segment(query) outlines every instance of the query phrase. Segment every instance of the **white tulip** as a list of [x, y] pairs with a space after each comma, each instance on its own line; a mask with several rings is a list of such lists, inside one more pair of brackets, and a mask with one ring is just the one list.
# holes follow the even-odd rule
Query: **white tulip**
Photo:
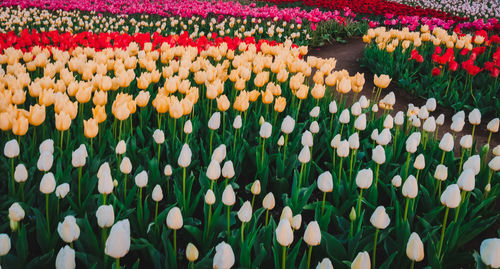
[[24, 164], [18, 164], [15, 169], [14, 174], [14, 178], [17, 183], [26, 182], [26, 181], [28, 177], [28, 172]]
[[389, 130], [393, 128], [394, 124], [394, 120], [392, 116], [391, 115], [387, 115], [385, 119], [384, 118], [383, 126], [385, 129], [389, 129]]
[[42, 192], [44, 194], [49, 194], [55, 191], [56, 183], [54, 176], [52, 172], [50, 172], [45, 174], [44, 174], [41, 180], [40, 185], [40, 192]]
[[136, 175], [135, 178], [135, 184], [140, 188], [146, 187], [146, 186], [148, 182], [148, 176], [147, 172], [143, 170], [143, 171]]
[[500, 268], [500, 239], [498, 238], [490, 238], [483, 241], [480, 246], [480, 250], [481, 260], [488, 266], [492, 268]]
[[172, 167], [170, 164], [167, 164], [164, 169], [164, 175], [168, 177], [172, 175], [173, 172]]
[[308, 146], [304, 146], [300, 152], [298, 158], [299, 161], [303, 164], [310, 162], [311, 156], [310, 150]]
[[476, 108], [469, 113], [468, 118], [470, 124], [475, 125], [479, 125], [481, 122], [481, 115], [480, 111]]
[[20, 148], [18, 143], [16, 139], [12, 139], [7, 142], [4, 147], [4, 154], [7, 158], [11, 159], [17, 157], [20, 153]]
[[361, 106], [359, 102], [355, 102], [351, 107], [351, 113], [355, 116], [357, 117], [358, 116], [361, 114], [362, 110]]
[[252, 185], [251, 188], [251, 193], [254, 195], [259, 195], [261, 191], [261, 187], [260, 180], [255, 180]]
[[337, 155], [342, 158], [345, 157], [347, 157], [349, 154], [349, 142], [346, 140], [341, 140], [337, 149]]
[[440, 198], [441, 203], [445, 206], [449, 208], [457, 208], [459, 205], [461, 201], [460, 191], [458, 185], [456, 184], [451, 184], [444, 190]]
[[216, 199], [215, 195], [213, 191], [209, 189], [206, 193], [205, 196], [205, 203], [209, 205], [213, 205], [215, 203]]
[[222, 176], [227, 179], [234, 177], [235, 173], [232, 161], [226, 161], [223, 166], [222, 169]]
[[371, 263], [369, 254], [365, 251], [361, 252], [360, 251], [354, 260], [351, 265], [351, 269], [370, 269]]
[[445, 117], [444, 114], [440, 114], [436, 119], [436, 125], [441, 126], [444, 124]]
[[436, 129], [436, 122], [434, 117], [432, 116], [431, 116], [424, 121], [423, 128], [426, 132], [434, 132]]
[[277, 145], [281, 147], [282, 146], [284, 145], [284, 139], [283, 135], [281, 135], [278, 140], [277, 143]]
[[126, 151], [126, 144], [124, 140], [120, 140], [117, 145], [115, 150], [116, 154], [120, 155], [125, 153]]
[[156, 129], [153, 134], [153, 138], [156, 144], [163, 144], [165, 141], [165, 136], [163, 131], [159, 129]]
[[379, 108], [377, 104], [373, 104], [372, 108], [371, 109], [373, 113], [377, 113], [379, 109]]
[[235, 261], [234, 253], [230, 245], [224, 242], [221, 242], [216, 246], [215, 251], [215, 255], [213, 259], [213, 268], [216, 269], [228, 269], [232, 267], [234, 265]]
[[401, 176], [397, 175], [396, 176], [395, 175], [391, 181], [392, 185], [396, 188], [399, 188], [400, 187], [402, 183], [402, 179]]
[[272, 192], [269, 192], [264, 198], [262, 202], [262, 206], [267, 210], [272, 210], [274, 208], [275, 204], [275, 200], [274, 196]]
[[355, 129], [359, 130], [360, 131], [364, 131], [366, 128], [367, 121], [366, 116], [366, 114], [362, 114], [358, 116], [355, 121], [354, 124]]
[[191, 162], [192, 154], [191, 150], [188, 144], [184, 144], [181, 150], [178, 160], [178, 165], [181, 167], [185, 168], [189, 166]]
[[62, 247], [58, 253], [56, 257], [55, 266], [56, 269], [72, 269], [76, 268], [75, 255], [75, 251], [69, 245], [65, 245], [67, 246]]
[[435, 111], [436, 107], [437, 107], [437, 103], [435, 98], [429, 98], [426, 102], [426, 104], [425, 105], [428, 111], [431, 112]]
[[220, 126], [221, 120], [221, 116], [220, 112], [215, 112], [210, 118], [208, 122], [208, 125], [209, 129], [213, 130], [217, 130]]
[[121, 162], [120, 165], [120, 169], [121, 173], [122, 173], [127, 175], [131, 173], [132, 169], [132, 165], [130, 159], [128, 157], [124, 157]]
[[188, 243], [186, 250], [186, 257], [188, 261], [193, 262], [197, 260], [199, 255], [199, 251], [198, 250], [192, 243]]
[[389, 144], [392, 138], [392, 137], [391, 133], [389, 129], [383, 129], [383, 130], [378, 136], [376, 139], [376, 143], [379, 145], [385, 146], [385, 145]]
[[309, 117], [316, 118], [318, 117], [320, 112], [320, 108], [319, 106], [315, 106], [310, 112], [309, 114], [311, 116]]
[[52, 154], [48, 152], [42, 152], [37, 162], [37, 169], [43, 172], [48, 172], [51, 168], [53, 164], [53, 154]]
[[276, 229], [276, 236], [278, 243], [282, 246], [290, 246], [293, 241], [293, 231], [289, 220], [287, 219], [281, 219]]
[[465, 124], [465, 122], [464, 118], [458, 118], [455, 120], [453, 120], [451, 126], [450, 124], [450, 128], [453, 132], [457, 133], [461, 132]]
[[246, 201], [240, 209], [237, 214], [240, 221], [244, 223], [249, 222], [252, 216], [252, 209], [251, 205], [249, 201]]
[[321, 240], [321, 233], [320, 228], [317, 222], [313, 221], [308, 224], [306, 229], [304, 233], [304, 241], [310, 246], [316, 246], [320, 244]]
[[457, 183], [460, 189], [464, 191], [472, 191], [475, 187], [475, 177], [474, 170], [469, 168], [466, 169], [464, 168], [457, 181]]
[[447, 152], [449, 152], [453, 150], [454, 144], [453, 136], [449, 133], [445, 133], [442, 138], [439, 144], [439, 148], [444, 151]]
[[4, 233], [3, 233], [1, 234], [0, 235], [0, 257], [3, 256], [5, 256], [10, 251], [11, 247], [11, 243], [10, 239], [8, 235]]
[[117, 259], [125, 256], [128, 252], [130, 248], [130, 224], [128, 219], [118, 221], [118, 222], [112, 226], [110, 233], [106, 241], [105, 248], [105, 254], [112, 257]]
[[302, 134], [301, 140], [301, 144], [304, 146], [313, 147], [313, 137], [311, 132], [307, 130]]
[[357, 175], [356, 178], [356, 185], [361, 189], [368, 189], [371, 185], [373, 181], [373, 173], [371, 169], [369, 168], [365, 169], [363, 169], [359, 170]]
[[410, 235], [410, 236], [406, 249], [406, 253], [409, 259], [413, 261], [419, 262], [423, 260], [424, 258], [424, 247], [422, 242], [418, 234], [414, 232]]
[[362, 95], [359, 100], [360, 105], [362, 109], [364, 109], [368, 107], [369, 105], [369, 100], [365, 97], [367, 96]]
[[57, 198], [62, 199], [69, 193], [70, 189], [70, 185], [68, 183], [64, 183], [57, 186], [55, 192]]
[[12, 221], [17, 222], [23, 220], [25, 216], [25, 212], [19, 203], [15, 202], [9, 207], [8, 212], [9, 220]]
[[333, 182], [332, 175], [329, 171], [325, 171], [318, 176], [317, 183], [318, 188], [323, 192], [331, 192], [333, 189]]
[[494, 156], [496, 157], [492, 158], [488, 164], [489, 168], [494, 171], [496, 172], [500, 170], [500, 156]]
[[379, 165], [385, 163], [386, 159], [385, 152], [384, 148], [380, 145], [377, 145], [373, 151], [372, 154], [372, 160]]
[[272, 126], [269, 122], [265, 122], [261, 125], [260, 129], [259, 134], [262, 138], [266, 139], [270, 137], [272, 133]]
[[163, 193], [160, 185], [158, 183], [154, 188], [152, 193], [152, 197], [153, 201], [157, 202], [161, 202], [159, 201], [163, 200]]
[[51, 154], [53, 154], [54, 150], [54, 141], [51, 139], [46, 139], [40, 144], [39, 149], [40, 155], [43, 152], [47, 152]]
[[426, 106], [422, 106], [419, 110], [418, 117], [419, 118], [423, 120], [425, 120], [429, 117], [429, 113]]
[[356, 150], [360, 147], [359, 136], [357, 132], [356, 132], [349, 136], [348, 140], [350, 149]]
[[370, 137], [373, 141], [376, 141], [379, 135], [379, 133], [377, 129], [374, 129], [371, 134]]
[[324, 258], [316, 267], [316, 269], [332, 269], [334, 268], [332, 263], [329, 258]]
[[180, 210], [178, 207], [174, 207], [170, 209], [167, 215], [166, 222], [169, 229], [176, 230], [181, 229], [183, 225], [183, 218]]
[[487, 130], [490, 132], [495, 133], [499, 131], [500, 119], [498, 118], [493, 118], [487, 125]]
[[345, 124], [349, 123], [350, 119], [349, 109], [348, 111], [348, 109], [344, 109], [341, 113], [339, 119], [340, 123]]
[[330, 145], [333, 149], [337, 149], [340, 143], [340, 134], [337, 134], [331, 141]]
[[240, 129], [242, 126], [242, 119], [240, 115], [237, 115], [234, 120], [233, 123], [233, 128], [236, 129]]
[[416, 197], [418, 193], [418, 184], [416, 178], [412, 175], [410, 175], [405, 181], [403, 184], [402, 191], [404, 197], [408, 198], [412, 198], [412, 199]]
[[425, 167], [425, 156], [423, 154], [419, 154], [416, 158], [414, 163], [413, 166], [415, 169], [420, 170], [424, 169]]
[[370, 219], [370, 223], [375, 227], [378, 229], [385, 229], [390, 224], [390, 220], [389, 216], [386, 212], [385, 207], [381, 206], [378, 206], [372, 215]]
[[337, 112], [337, 105], [335, 100], [334, 100], [330, 102], [329, 105], [329, 113], [334, 114]]
[[220, 165], [218, 161], [212, 159], [208, 167], [207, 168], [206, 176], [211, 180], [216, 180], [220, 177], [221, 173], [221, 169]]
[[185, 134], [191, 134], [193, 132], [193, 128], [191, 120], [187, 120], [184, 125], [184, 126], [183, 130]]
[[234, 191], [231, 185], [229, 183], [224, 190], [222, 196], [222, 200], [223, 204], [227, 206], [231, 206], [235, 204], [236, 199]]
[[471, 156], [464, 162], [463, 167], [464, 170], [469, 168], [473, 170], [475, 175], [478, 175], [480, 171], [481, 163], [480, 156], [478, 155], [474, 155], [472, 156]]
[[460, 140], [460, 144], [462, 148], [466, 149], [470, 149], [472, 146], [473, 140], [471, 135], [464, 135]]
[[57, 230], [59, 235], [64, 242], [69, 243], [70, 243], [78, 239], [80, 235], [80, 229], [76, 222], [76, 220], [74, 216], [69, 215], [65, 217], [63, 222], [58, 224]]
[[96, 212], [97, 222], [98, 222], [98, 226], [102, 228], [108, 228], [112, 226], [114, 222], [115, 219], [113, 206], [111, 205], [102, 205], [100, 206], [99, 206]]
[[404, 124], [404, 112], [400, 111], [398, 111], [395, 116], [394, 119], [394, 123], [399, 126], [400, 126]]
[[439, 164], [436, 168], [434, 175], [434, 176], [437, 180], [444, 181], [447, 179], [448, 175], [448, 169], [445, 165]]
[[317, 121], [313, 121], [310, 126], [310, 132], [314, 134], [315, 134], [319, 133], [319, 129], [320, 129], [319, 125]]
[[213, 151], [212, 156], [212, 160], [216, 160], [219, 164], [220, 163], [225, 159], [227, 153], [226, 146], [225, 144], [221, 144]]

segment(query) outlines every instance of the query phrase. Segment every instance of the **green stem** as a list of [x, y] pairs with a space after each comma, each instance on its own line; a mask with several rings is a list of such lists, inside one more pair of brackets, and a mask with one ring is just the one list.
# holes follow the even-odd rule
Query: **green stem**
[[307, 269], [311, 268], [310, 267], [310, 264], [312, 251], [312, 247], [310, 244], [308, 252], [307, 266]]
[[362, 200], [363, 189], [360, 189], [360, 191], [358, 201], [357, 212], [357, 216], [360, 216], [361, 200]]
[[374, 240], [374, 244], [372, 258], [372, 268], [376, 268], [376, 251], [378, 236], [379, 230], [377, 227], [376, 230]]
[[283, 167], [285, 164], [286, 156], [286, 152], [287, 148], [288, 138], [289, 134], [286, 134], [285, 137], [284, 149], [283, 156]]
[[465, 152], [466, 151], [462, 149], [462, 152], [460, 161], [459, 170], [458, 174], [460, 175], [461, 173], [463, 160]]
[[322, 208], [321, 211], [323, 215], [325, 204], [326, 192], [323, 193], [322, 206]]
[[244, 241], [244, 230], [245, 224], [246, 223], [242, 222], [241, 229], [241, 242], [243, 245]]
[[11, 158], [11, 172], [12, 178], [11, 176], [12, 191], [14, 195], [15, 193], [15, 177], [14, 173], [15, 175], [14, 166], [14, 158]]
[[455, 212], [455, 214], [454, 221], [457, 222], [457, 221], [461, 207], [461, 206], [465, 201], [465, 196], [466, 192], [462, 190], [461, 193], [461, 200]]
[[299, 175], [298, 191], [299, 190], [300, 190], [302, 178], [302, 176], [305, 164], [303, 162], [301, 165], [301, 169]]
[[47, 228], [49, 235], [50, 233], [50, 228], [49, 211], [49, 194], [46, 194], [46, 212]]
[[409, 151], [407, 154], [406, 166], [405, 171], [405, 177], [408, 177], [408, 173], [410, 158], [411, 156]]
[[174, 246], [174, 254], [176, 261], [177, 259], [177, 249], [176, 236], [177, 238], [176, 234], [176, 230], [173, 230]]
[[186, 168], [184, 166], [183, 171], [183, 205], [185, 209], [186, 207], [186, 200], [185, 185], [186, 172]]
[[158, 202], [156, 202], [155, 209], [155, 219], [154, 223], [155, 221], [155, 226], [157, 226], [157, 222], [158, 210]]
[[410, 198], [407, 198], [406, 201], [404, 216], [404, 220], [407, 220], [407, 216], [409, 203]]
[[269, 210], [266, 209], [265, 225], [267, 228], [268, 220]]
[[378, 184], [378, 180], [379, 174], [380, 164], [377, 164], [376, 171], [375, 184], [375, 188], [377, 188]]
[[209, 147], [210, 151], [209, 151], [210, 153], [210, 157], [212, 154], [212, 143], [214, 132], [212, 129], [210, 132], [210, 145], [209, 143], [210, 147], [209, 145], [210, 149]]
[[106, 205], [107, 194], [102, 194], [103, 200], [103, 205]]
[[82, 171], [82, 167], [79, 167], [78, 170], [78, 200], [80, 207], [81, 205], [81, 183]]
[[266, 139], [264, 137], [262, 145], [261, 160], [261, 168], [262, 168], [264, 160], [265, 144]]
[[118, 258], [116, 258], [116, 269], [120, 269], [120, 259]]
[[342, 166], [343, 158], [341, 156], [340, 160], [338, 178], [339, 186], [341, 182], [341, 178]]
[[445, 163], [444, 162], [446, 151], [443, 151], [442, 157], [441, 160], [441, 164]]
[[208, 220], [207, 225], [207, 234], [209, 233], [210, 229], [211, 219], [212, 211], [212, 207], [210, 204], [209, 206]]
[[126, 199], [127, 187], [127, 174], [125, 174], [124, 181], [124, 188], [123, 186], [124, 192], [124, 200]]
[[447, 208], [446, 206], [445, 217], [444, 215], [443, 225], [442, 229], [440, 242], [438, 252], [438, 257], [440, 256], [442, 248], [445, 232], [447, 221], [449, 210], [448, 206]]
[[411, 265], [410, 269], [413, 269], [414, 267], [415, 262], [413, 259]]
[[227, 238], [229, 238], [230, 234], [230, 206], [227, 206]]
[[286, 265], [286, 246], [283, 246], [282, 263], [282, 269], [285, 269]]

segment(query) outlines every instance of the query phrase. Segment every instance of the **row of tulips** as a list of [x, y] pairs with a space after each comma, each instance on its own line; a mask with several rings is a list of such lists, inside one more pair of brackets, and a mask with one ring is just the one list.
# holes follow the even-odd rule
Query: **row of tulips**
[[[150, 42], [140, 46], [131, 42], [126, 49], [96, 49], [77, 47], [70, 52], [37, 47], [25, 52], [11, 48], [5, 50], [2, 63], [0, 121], [3, 132], [0, 141], [4, 146], [1, 169], [9, 181], [1, 187], [0, 203], [9, 214], [10, 223], [3, 226], [10, 238], [2, 235], [3, 265], [9, 268], [55, 265], [59, 268], [121, 266], [179, 267], [186, 265], [202, 268], [261, 267], [268, 263], [283, 268], [316, 264], [321, 268], [405, 267], [418, 262], [439, 266], [473, 263], [474, 255], [462, 247], [499, 220], [493, 205], [500, 191], [498, 180], [500, 146], [493, 150], [494, 157], [489, 157], [489, 144], [477, 152], [473, 134], [461, 134], [466, 120], [475, 127], [482, 122], [479, 111], [457, 113], [453, 118], [453, 134], [446, 133], [437, 141], [438, 129], [445, 121], [444, 115], [431, 115], [436, 108], [436, 100], [431, 99], [422, 107], [410, 106], [406, 112], [391, 113], [396, 101], [393, 93], [381, 94], [392, 81], [387, 75], [375, 76], [371, 101], [363, 95], [352, 104], [346, 101], [345, 94], [353, 90], [356, 95], [364, 89], [364, 74], [349, 75], [345, 70], [335, 71], [335, 59], [304, 58], [308, 47], [293, 47], [289, 44], [248, 44], [243, 42], [232, 50], [225, 42], [205, 49], [164, 44], [156, 51]], [[495, 266], [496, 241], [489, 240], [481, 249], [481, 260], [489, 266]], [[486, 126], [492, 134], [497, 133], [499, 120], [495, 119]], [[459, 157], [455, 157], [454, 145], [456, 136], [461, 136]], [[326, 89], [336, 92], [333, 101]], [[448, 219], [450, 207], [456, 215]]]
[[[52, 31], [56, 30], [76, 33], [86, 31], [97, 33], [119, 32], [132, 34], [137, 33], [158, 33], [164, 35], [173, 35], [188, 31], [191, 38], [201, 37], [215, 33], [221, 36], [237, 37], [241, 38], [248, 37], [281, 41], [291, 39], [297, 44], [308, 44], [326, 38], [334, 38], [347, 33], [356, 34], [353, 29], [358, 29], [357, 35], [361, 33], [357, 24], [348, 19], [349, 12], [327, 12], [318, 17], [310, 16], [297, 22], [273, 17], [242, 17], [216, 14], [184, 16], [178, 15], [165, 17], [153, 14], [135, 14], [117, 17], [113, 14], [105, 14], [75, 10], [66, 11], [62, 10], [51, 11], [46, 9], [30, 8], [24, 9], [9, 7], [0, 7], [0, 20], [1, 24], [0, 31], [4, 33], [11, 31], [20, 32], [24, 29], [36, 29], [40, 31]], [[317, 27], [325, 27], [338, 29], [336, 33], [331, 33], [326, 37], [321, 36], [315, 32]]]
[[375, 73], [387, 73], [397, 79], [400, 85], [411, 92], [424, 98], [435, 97], [440, 103], [458, 110], [465, 108], [477, 107], [484, 113], [498, 114], [500, 110], [500, 102], [497, 98], [500, 87], [498, 81], [498, 77], [500, 73], [500, 37], [496, 35], [489, 35], [484, 31], [478, 31], [474, 34], [453, 33], [449, 34], [441, 28], [435, 28], [431, 31], [424, 26], [419, 32], [412, 32], [407, 29], [399, 30], [390, 30], [380, 27], [367, 32], [363, 39], [367, 45], [365, 49], [363, 62]]

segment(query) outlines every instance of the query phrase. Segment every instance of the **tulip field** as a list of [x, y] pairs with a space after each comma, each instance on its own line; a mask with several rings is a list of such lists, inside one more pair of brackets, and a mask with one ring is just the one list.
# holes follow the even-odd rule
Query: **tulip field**
[[[500, 39], [499, 6], [494, 0], [480, 6], [465, 2], [450, 8], [455, 0], [442, 0], [437, 2], [368, 0], [339, 1], [307, 0], [251, 1], [105, 0], [5, 0], [0, 3], [0, 149], [0, 179], [0, 268], [215, 268], [219, 269], [240, 268], [500, 268], [500, 119]], [[311, 52], [350, 42], [364, 43], [356, 69], [344, 66], [345, 56], [316, 57]], [[414, 103], [401, 102], [409, 95]]]

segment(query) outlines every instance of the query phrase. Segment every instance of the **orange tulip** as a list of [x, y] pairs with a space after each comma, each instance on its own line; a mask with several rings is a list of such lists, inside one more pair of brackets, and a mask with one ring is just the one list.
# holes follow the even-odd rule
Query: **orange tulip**
[[168, 111], [169, 107], [168, 97], [167, 96], [162, 94], [158, 94], [154, 100], [152, 102], [153, 107], [155, 107], [158, 113], [165, 113]]
[[100, 90], [102, 91], [97, 91], [94, 93], [93, 102], [95, 106], [99, 105], [103, 106], [107, 104], [107, 92]]
[[12, 131], [14, 135], [22, 136], [26, 134], [28, 130], [29, 123], [27, 118], [20, 114], [18, 118], [13, 120], [12, 125]]
[[105, 121], [107, 117], [107, 115], [105, 111], [105, 107], [103, 106], [97, 106], [94, 108], [92, 108], [93, 118], [99, 123], [101, 123]]
[[261, 93], [262, 95], [262, 102], [265, 104], [271, 104], [273, 102], [274, 98], [272, 92], [270, 90], [266, 90], [266, 91]]
[[64, 111], [60, 112], [62, 113], [56, 113], [55, 116], [55, 121], [56, 129], [60, 131], [64, 131], [68, 130], [71, 124], [71, 119], [69, 115]]
[[325, 86], [321, 84], [315, 84], [315, 85], [311, 91], [311, 95], [316, 99], [320, 99], [324, 97], [325, 91]]
[[286, 98], [279, 96], [281, 97], [276, 98], [274, 106], [274, 109], [275, 111], [280, 113], [283, 112], [286, 106]]
[[7, 131], [11, 129], [12, 128], [12, 124], [11, 117], [8, 112], [1, 112], [0, 115], [0, 130], [5, 131]]
[[150, 97], [150, 93], [147, 91], [140, 91], [138, 95], [137, 95], [135, 99], [137, 106], [142, 107], [148, 106], [146, 105], [148, 104]]
[[180, 118], [184, 113], [183, 108], [177, 97], [173, 96], [174, 97], [170, 97], [169, 112], [171, 118], [176, 119]]
[[29, 123], [34, 126], [38, 126], [43, 123], [46, 117], [46, 111], [45, 106], [41, 106], [37, 104], [33, 105], [35, 106], [30, 106], [29, 119]]
[[84, 135], [88, 138], [95, 138], [98, 133], [99, 129], [97, 120], [93, 118], [88, 119], [90, 120], [84, 120]]
[[223, 112], [227, 111], [230, 106], [230, 102], [227, 97], [226, 95], [222, 95], [217, 98], [217, 104], [219, 111]]

